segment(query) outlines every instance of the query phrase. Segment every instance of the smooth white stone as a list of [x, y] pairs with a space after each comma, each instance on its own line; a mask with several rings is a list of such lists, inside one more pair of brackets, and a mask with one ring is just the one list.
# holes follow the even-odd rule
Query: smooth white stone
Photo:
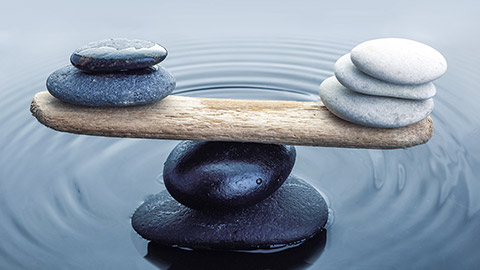
[[411, 40], [399, 38], [383, 38], [364, 42], [355, 47], [351, 53], [351, 59], [354, 65], [363, 72], [371, 76], [384, 81], [397, 84], [421, 84], [433, 81], [443, 75], [447, 69], [447, 63], [444, 57], [436, 50], [429, 46], [419, 42]]
[[367, 95], [350, 90], [339, 83], [336, 78], [333, 76], [323, 81], [320, 86], [319, 93], [323, 103], [333, 114], [347, 121], [366, 126], [384, 128], [396, 128], [410, 125], [418, 122], [426, 118], [432, 111], [434, 106], [433, 99], [421, 100], [413, 100]]
[[368, 75], [356, 68], [352, 62], [349, 53], [340, 58], [335, 64], [334, 69], [337, 80], [343, 85], [351, 90], [370, 95], [395, 97], [400, 98], [420, 100], [432, 98], [436, 93], [436, 89], [433, 83], [430, 82], [425, 84], [415, 85], [406, 85], [394, 84], [382, 81]]

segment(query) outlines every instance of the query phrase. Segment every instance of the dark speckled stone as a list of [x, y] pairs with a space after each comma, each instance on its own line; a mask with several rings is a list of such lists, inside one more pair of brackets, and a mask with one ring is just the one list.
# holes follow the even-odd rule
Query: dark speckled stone
[[194, 209], [213, 208], [227, 208], [247, 206], [258, 202], [266, 198], [276, 191], [285, 182], [295, 163], [296, 152], [294, 146], [288, 146], [269, 144], [229, 142], [184, 141], [177, 145], [170, 154], [165, 163], [163, 175], [165, 185], [169, 193], [179, 202]]
[[326, 202], [316, 189], [304, 181], [294, 176], [290, 176], [285, 182], [273, 195], [262, 201], [249, 207], [222, 211], [200, 211], [189, 208], [179, 203], [169, 195], [167, 191], [163, 191], [148, 198], [135, 212], [132, 217], [132, 226], [140, 235], [161, 245], [186, 247], [196, 249], [245, 249], [268, 248], [296, 243], [309, 239], [318, 233], [326, 224], [328, 217], [328, 208]]
[[149, 41], [133, 39], [119, 38], [113, 38], [90, 43], [74, 51], [70, 58], [71, 63], [76, 67], [83, 70], [91, 72], [108, 72], [135, 69], [139, 69], [152, 66], [159, 63], [165, 59], [167, 55], [167, 50], [159, 44]]
[[94, 106], [128, 106], [150, 104], [162, 99], [171, 93], [175, 87], [175, 79], [171, 73], [159, 66], [154, 66], [149, 68], [113, 73], [96, 74], [84, 72], [70, 65], [56, 71], [49, 76], [47, 80], [47, 88], [50, 93], [57, 98], [65, 102], [79, 105]]

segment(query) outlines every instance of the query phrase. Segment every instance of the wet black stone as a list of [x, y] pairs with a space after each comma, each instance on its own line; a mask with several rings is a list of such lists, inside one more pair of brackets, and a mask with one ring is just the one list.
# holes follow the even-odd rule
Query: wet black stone
[[54, 96], [62, 101], [78, 105], [95, 106], [128, 106], [150, 104], [162, 99], [171, 93], [174, 89], [176, 84], [175, 79], [171, 73], [159, 66], [155, 66], [143, 69], [132, 70], [123, 72], [95, 74], [84, 72], [70, 65], [53, 72], [47, 79], [47, 90]]
[[74, 51], [70, 58], [71, 63], [76, 67], [83, 70], [91, 72], [108, 72], [135, 69], [139, 69], [152, 66], [161, 62], [165, 59], [168, 53], [166, 49], [159, 44], [149, 41], [133, 39], [119, 38], [113, 38], [90, 43]]
[[268, 197], [279, 188], [291, 172], [295, 162], [296, 153], [294, 146], [288, 146], [269, 144], [229, 142], [184, 141], [177, 145], [171, 152], [164, 165], [163, 176], [165, 185], [169, 193], [179, 202], [194, 209], [213, 208], [229, 208], [247, 206], [258, 202]]
[[326, 202], [316, 189], [304, 181], [294, 176], [290, 176], [286, 181], [273, 195], [262, 201], [249, 207], [222, 211], [199, 211], [186, 207], [175, 200], [165, 190], [150, 197], [136, 210], [132, 217], [132, 226], [140, 235], [161, 245], [186, 247], [194, 249], [212, 249], [239, 250], [276, 247], [300, 242], [311, 238], [321, 231], [328, 218], [328, 208]]

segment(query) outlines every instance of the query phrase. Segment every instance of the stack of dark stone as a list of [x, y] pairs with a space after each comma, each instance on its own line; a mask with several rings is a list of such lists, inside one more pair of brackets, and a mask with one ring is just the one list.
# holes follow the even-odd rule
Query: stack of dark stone
[[133, 39], [115, 38], [90, 43], [74, 51], [70, 58], [72, 64], [58, 70], [51, 74], [47, 80], [47, 89], [55, 97], [65, 102], [78, 105], [93, 106], [130, 106], [150, 104], [163, 99], [173, 91], [176, 84], [174, 76], [159, 65], [167, 56], [167, 50], [160, 45], [153, 42]]
[[[134, 212], [132, 219], [132, 226], [142, 237], [164, 246], [173, 246], [202, 249], [242, 250], [279, 247], [300, 244], [320, 233], [328, 220], [328, 207], [323, 197], [315, 188], [296, 176], [290, 175], [295, 162], [296, 152], [294, 146], [231, 142], [186, 141], [177, 145], [170, 154], [165, 163], [163, 176], [166, 190], [150, 197]], [[149, 104], [161, 100], [172, 92], [175, 87], [175, 79], [169, 72], [158, 65], [167, 55], [166, 49], [155, 43], [141, 40], [119, 39], [109, 39], [88, 44], [76, 50], [70, 58], [72, 64], [53, 72], [47, 80], [47, 88], [52, 95], [67, 103], [88, 106], [131, 106]]]
[[134, 213], [132, 219], [133, 228], [143, 237], [161, 245], [203, 249], [241, 250], [281, 247], [300, 243], [313, 237], [323, 229], [328, 218], [328, 208], [324, 199], [316, 189], [303, 180], [290, 174], [295, 162], [296, 152], [293, 146], [252, 143], [230, 142], [184, 141], [177, 145], [169, 155], [164, 165], [163, 176], [166, 189], [158, 194], [149, 197]]

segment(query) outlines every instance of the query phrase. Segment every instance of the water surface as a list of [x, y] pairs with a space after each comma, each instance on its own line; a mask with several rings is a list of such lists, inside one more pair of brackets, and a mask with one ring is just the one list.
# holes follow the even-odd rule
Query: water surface
[[[7, 4], [0, 17], [0, 202], [0, 269], [185, 269], [196, 267], [216, 265], [239, 261], [249, 260], [250, 269], [290, 267], [316, 269], [480, 269], [480, 178], [480, 109], [477, 104], [480, 99], [478, 75], [480, 56], [479, 20], [474, 11], [478, 3], [465, 1], [454, 4], [432, 2], [404, 1], [395, 4], [377, 1], [321, 3], [317, 1], [244, 1], [233, 3], [222, 1], [194, 1], [179, 3], [163, 3], [148, 1], [142, 3], [85, 1], [75, 5], [58, 1], [36, 2]], [[385, 36], [410, 38], [429, 44], [443, 53], [450, 65], [446, 75], [436, 82], [437, 93], [433, 115], [435, 133], [427, 144], [403, 150], [379, 150], [297, 147], [297, 159], [293, 173], [307, 180], [324, 193], [333, 212], [327, 232], [320, 240], [302, 251], [275, 257], [259, 254], [247, 258], [173, 251], [149, 244], [132, 230], [129, 217], [148, 195], [164, 189], [161, 173], [165, 159], [177, 141], [107, 138], [60, 133], [42, 126], [30, 115], [29, 105], [34, 93], [44, 91], [47, 75], [66, 64], [74, 49], [91, 41], [112, 37], [142, 38], [159, 42], [170, 51], [163, 65], [177, 77], [176, 95], [227, 98], [319, 101], [317, 90], [319, 84], [333, 73], [333, 63], [362, 41]]]

